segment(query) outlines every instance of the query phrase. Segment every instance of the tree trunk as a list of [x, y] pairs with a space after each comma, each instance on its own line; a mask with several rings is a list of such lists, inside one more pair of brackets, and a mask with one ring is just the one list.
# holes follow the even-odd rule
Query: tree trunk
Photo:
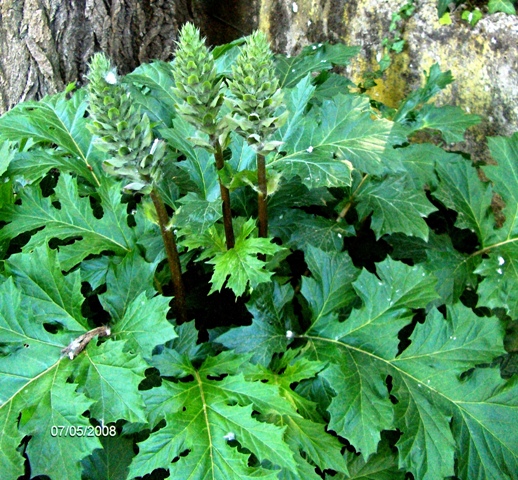
[[25, 100], [38, 99], [47, 94], [52, 94], [61, 90], [70, 82], [76, 82], [81, 86], [87, 69], [87, 63], [94, 52], [103, 51], [112, 59], [122, 74], [128, 73], [141, 63], [155, 59], [170, 59], [178, 28], [183, 22], [194, 19], [188, 0], [1, 0], [0, 5], [0, 113]]
[[257, 24], [257, 7], [240, 0], [228, 0], [224, 2], [217, 0], [0, 0], [0, 114], [22, 101], [41, 98], [45, 95], [60, 92], [70, 81], [82, 85], [88, 62], [93, 53], [101, 51], [108, 55], [122, 74], [128, 73], [142, 63], [156, 59], [171, 60], [178, 30], [185, 21], [193, 21], [201, 30], [209, 45], [225, 43], [252, 32]]

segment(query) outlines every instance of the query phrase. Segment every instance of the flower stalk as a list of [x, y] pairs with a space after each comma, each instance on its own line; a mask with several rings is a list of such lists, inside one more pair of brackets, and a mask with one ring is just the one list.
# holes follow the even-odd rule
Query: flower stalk
[[146, 114], [141, 114], [131, 101], [125, 89], [119, 82], [116, 71], [105, 54], [95, 54], [90, 64], [88, 92], [90, 96], [89, 112], [92, 119], [90, 130], [101, 139], [97, 145], [109, 154], [110, 158], [104, 162], [103, 166], [107, 173], [121, 178], [126, 181], [123, 189], [150, 195], [156, 210], [173, 284], [177, 317], [180, 322], [187, 321], [186, 304], [179, 257], [174, 235], [167, 227], [169, 219], [165, 206], [156, 186], [161, 177], [161, 162], [165, 154], [165, 142], [154, 138], [150, 121]]
[[[218, 171], [224, 168], [223, 148], [228, 131], [224, 124], [218, 121], [218, 114], [223, 103], [222, 84], [223, 80], [218, 78], [212, 54], [201, 37], [199, 30], [188, 22], [183, 27], [180, 34], [173, 72], [175, 83], [174, 93], [180, 101], [177, 107], [177, 112], [187, 121], [193, 125], [201, 132], [209, 135], [210, 143], [203, 141], [197, 137], [195, 142], [204, 147], [214, 155], [215, 164]], [[219, 182], [222, 204], [222, 210], [227, 250], [233, 248], [235, 243], [231, 211], [230, 192], [219, 177]]]
[[268, 237], [268, 224], [267, 205], [268, 187], [266, 165], [266, 155], [279, 146], [282, 142], [269, 140], [273, 133], [283, 125], [288, 115], [287, 111], [279, 115], [279, 109], [283, 107], [283, 95], [276, 77], [272, 54], [266, 36], [263, 32], [258, 31], [248, 37], [245, 44], [232, 67], [233, 79], [228, 81], [230, 96], [227, 100], [231, 108], [231, 114], [227, 116], [227, 122], [246, 138], [249, 144], [256, 151], [259, 230], [259, 237]]

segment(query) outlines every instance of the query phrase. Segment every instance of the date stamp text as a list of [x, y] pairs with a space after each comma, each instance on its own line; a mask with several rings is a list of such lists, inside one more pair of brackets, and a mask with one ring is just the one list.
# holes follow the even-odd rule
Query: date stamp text
[[109, 426], [105, 425], [91, 426], [93, 425], [83, 426], [78, 426], [70, 425], [64, 426], [52, 425], [50, 428], [50, 433], [52, 437], [87, 437], [116, 436], [117, 433], [115, 425]]

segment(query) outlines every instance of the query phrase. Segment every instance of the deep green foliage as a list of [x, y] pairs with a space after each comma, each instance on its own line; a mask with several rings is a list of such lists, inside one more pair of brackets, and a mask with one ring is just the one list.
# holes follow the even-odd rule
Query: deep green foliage
[[[518, 135], [488, 139], [495, 165], [475, 167], [467, 156], [449, 152], [437, 145], [411, 142], [416, 132], [432, 128], [445, 143], [461, 141], [465, 130], [480, 120], [453, 107], [433, 105], [430, 100], [453, 79], [434, 64], [422, 85], [394, 110], [383, 107], [331, 69], [345, 64], [358, 49], [318, 43], [305, 48], [298, 57], [268, 56], [263, 36], [208, 50], [194, 29], [185, 31], [198, 46], [171, 64], [160, 62], [142, 66], [124, 78], [118, 78], [105, 58], [105, 74], [92, 79], [88, 90], [70, 91], [18, 106], [0, 118], [0, 464], [2, 480], [46, 475], [53, 480], [150, 478], [235, 479], [405, 479], [515, 479], [518, 471], [518, 393], [515, 343], [505, 330], [518, 313]], [[177, 238], [189, 321], [178, 321], [179, 307], [171, 302], [171, 277], [148, 186], [161, 194], [171, 218], [165, 229]], [[269, 237], [259, 236], [257, 153], [265, 156]], [[229, 192], [235, 245], [228, 247], [221, 204], [221, 185]], [[275, 149], [253, 149], [248, 135], [273, 143]], [[62, 350], [87, 338], [73, 360]], [[159, 159], [149, 151], [155, 137], [165, 146]], [[109, 335], [99, 338], [88, 332], [108, 324]], [[142, 183], [136, 195], [127, 194], [128, 180]], [[139, 124], [133, 146], [125, 128]], [[223, 169], [211, 157], [219, 144]], [[230, 117], [240, 126], [237, 132], [228, 130]], [[201, 67], [208, 80], [193, 78]], [[259, 61], [257, 77], [249, 66]]]

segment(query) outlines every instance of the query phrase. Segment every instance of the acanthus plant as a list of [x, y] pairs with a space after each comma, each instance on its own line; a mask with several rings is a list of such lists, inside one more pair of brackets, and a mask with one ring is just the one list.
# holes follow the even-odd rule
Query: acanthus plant
[[[518, 471], [518, 390], [515, 372], [516, 337], [507, 333], [518, 313], [518, 136], [490, 138], [489, 148], [497, 164], [477, 167], [490, 181], [483, 181], [470, 160], [432, 144], [411, 142], [416, 131], [437, 129], [447, 143], [462, 141], [464, 130], [480, 120], [456, 107], [431, 105], [430, 99], [453, 78], [433, 65], [424, 84], [393, 111], [368, 99], [332, 67], [344, 65], [359, 50], [342, 45], [314, 44], [294, 57], [274, 56], [274, 69], [258, 68], [258, 78], [247, 67], [272, 61], [261, 33], [208, 51], [192, 25], [182, 31], [199, 42], [199, 63], [180, 54], [172, 63], [154, 62], [120, 78], [104, 56], [93, 57], [90, 86], [17, 106], [1, 118], [0, 255], [0, 470], [4, 480], [45, 475], [53, 479], [153, 478], [276, 479], [414, 478], [513, 479]], [[163, 231], [174, 237], [182, 270], [187, 321], [180, 320], [180, 310], [170, 296], [175, 278], [168, 267]], [[257, 198], [266, 177], [268, 236], [262, 231]], [[77, 432], [89, 427], [115, 427], [116, 436], [84, 436]], [[167, 218], [157, 219], [153, 193], [165, 204]], [[231, 224], [222, 206], [225, 188], [229, 192]], [[235, 238], [229, 246], [229, 223]]]

